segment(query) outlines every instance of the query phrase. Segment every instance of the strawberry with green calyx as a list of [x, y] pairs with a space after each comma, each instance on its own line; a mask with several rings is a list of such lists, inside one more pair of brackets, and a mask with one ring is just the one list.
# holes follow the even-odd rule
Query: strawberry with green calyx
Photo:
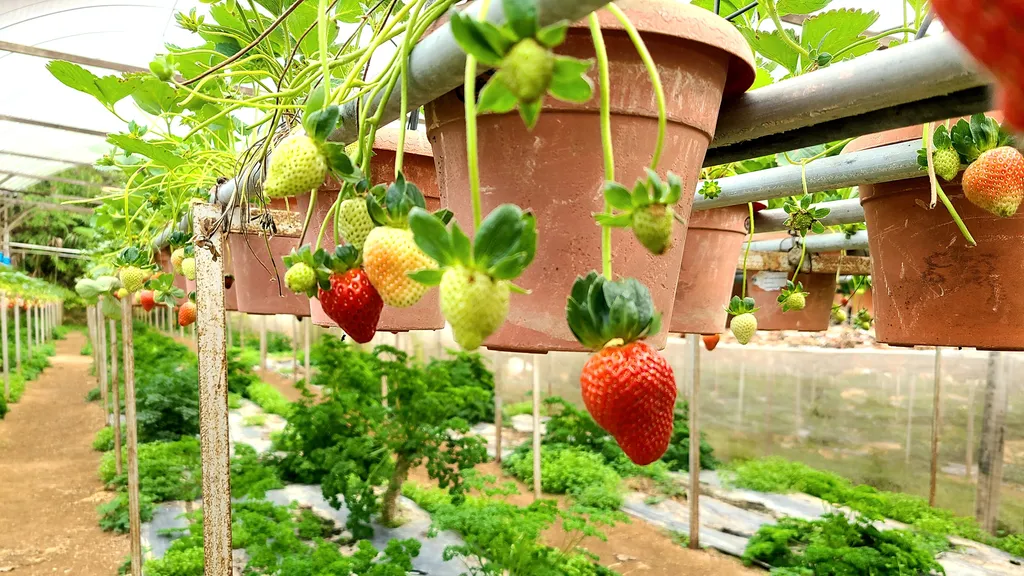
[[706, 199], [710, 200], [718, 198], [722, 191], [720, 184], [716, 181], [710, 180], [704, 182], [698, 192]]
[[197, 306], [191, 298], [194, 297], [194, 293], [190, 295], [190, 300], [187, 301], [180, 306], [178, 314], [178, 322], [180, 326], [185, 327], [195, 323], [197, 316]]
[[376, 225], [370, 215], [365, 197], [359, 191], [365, 192], [369, 188], [368, 181], [364, 180], [357, 184], [346, 183], [342, 191], [342, 196], [336, 214], [337, 229], [344, 241], [362, 251], [366, 238]]
[[592, 62], [554, 54], [553, 49], [564, 42], [568, 28], [568, 22], [560, 22], [540, 28], [536, 0], [502, 0], [506, 23], [499, 27], [458, 12], [452, 12], [451, 29], [457, 43], [466, 53], [485, 65], [496, 68], [496, 72], [480, 92], [478, 113], [508, 113], [517, 107], [528, 129], [532, 129], [538, 121], [544, 96], [548, 94], [562, 101], [580, 103], [590, 101], [594, 88], [586, 74]]
[[801, 282], [794, 283], [793, 281], [788, 281], [786, 286], [781, 292], [777, 300], [783, 312], [804, 310], [806, 304], [806, 297], [810, 294], [804, 291]]
[[145, 311], [148, 312], [152, 310], [156, 306], [155, 296], [155, 292], [152, 290], [142, 290], [139, 295], [140, 304]]
[[[375, 186], [367, 196], [366, 203], [371, 217], [377, 225], [366, 238], [363, 248], [363, 267], [371, 282], [387, 305], [399, 308], [414, 306], [428, 290], [428, 286], [411, 279], [410, 273], [433, 268], [436, 262], [417, 246], [413, 233], [409, 228], [409, 213], [414, 208], [425, 208], [425, 200], [420, 190], [412, 183], [406, 181], [400, 172], [395, 182], [386, 188], [382, 185]], [[451, 212], [443, 211], [438, 214], [446, 224], [451, 217]]]
[[118, 289], [115, 293], [115, 297], [119, 300], [124, 298], [128, 296], [129, 294], [128, 290], [122, 287]]
[[305, 245], [297, 250], [293, 249], [291, 253], [282, 258], [287, 270], [285, 276], [285, 285], [293, 292], [297, 294], [303, 294], [311, 298], [315, 297], [320, 286], [329, 286], [329, 280], [330, 272], [327, 267], [328, 254], [322, 248], [313, 253], [309, 245]]
[[847, 315], [840, 305], [833, 305], [831, 311], [831, 318], [835, 324], [843, 324], [847, 319]]
[[151, 265], [148, 256], [144, 254], [137, 248], [133, 246], [129, 246], [122, 250], [117, 257], [118, 277], [123, 288], [130, 293], [134, 293], [142, 289], [147, 279], [148, 274], [151, 269]]
[[[360, 267], [360, 253], [353, 245], [343, 245], [337, 247], [334, 254], [327, 256], [325, 265], [329, 272], [327, 281], [319, 281], [318, 299], [324, 312], [341, 327], [344, 332], [357, 343], [363, 344], [371, 341], [376, 333], [384, 302], [363, 268]], [[317, 254], [323, 253], [319, 249]]]
[[730, 328], [733, 335], [740, 344], [745, 345], [751, 341], [757, 330], [757, 320], [754, 314], [758, 309], [752, 297], [741, 298], [734, 295], [726, 311], [733, 317], [730, 323]]
[[[1013, 138], [993, 119], [981, 114], [974, 114], [969, 121], [961, 119], [948, 130], [942, 125], [937, 127], [932, 138], [935, 147], [933, 161], [936, 174], [948, 180], [955, 176], [961, 166], [966, 165], [961, 184], [966, 198], [977, 206], [997, 216], [1007, 218], [1015, 214], [1024, 198], [1024, 157], [1014, 146]], [[923, 148], [918, 152], [918, 165], [927, 170], [927, 151]], [[956, 151], [957, 159], [953, 159], [948, 149]], [[955, 163], [956, 171], [951, 168]]]
[[873, 322], [873, 318], [868, 312], [866, 308], [861, 308], [853, 318], [852, 323], [863, 330], [869, 330]]
[[637, 465], [647, 465], [659, 459], [668, 448], [673, 430], [673, 417], [677, 391], [672, 368], [656, 349], [640, 339], [656, 334], [660, 329], [660, 318], [655, 310], [648, 289], [634, 278], [611, 281], [592, 271], [586, 278], [579, 277], [574, 284], [566, 309], [567, 320], [570, 328], [580, 343], [596, 352], [584, 365], [580, 378], [582, 397], [588, 410], [597, 423], [614, 437], [628, 457]]
[[342, 144], [327, 141], [327, 137], [336, 129], [340, 120], [340, 108], [336, 105], [325, 106], [325, 90], [322, 83], [307, 99], [302, 121], [304, 131], [291, 134], [279, 143], [270, 154], [263, 190], [268, 198], [282, 198], [305, 194], [318, 189], [329, 172], [347, 182], [357, 174]]
[[189, 236], [185, 233], [179, 230], [175, 230], [170, 236], [168, 241], [173, 251], [170, 258], [170, 262], [175, 273], [180, 275], [183, 273], [181, 267], [182, 263], [186, 256], [186, 247], [189, 246]]
[[194, 257], [186, 257], [182, 262], [182, 274], [187, 280], [191, 281], [195, 281], [196, 277], [196, 263]]
[[437, 267], [415, 272], [410, 277], [428, 286], [440, 285], [441, 310], [453, 330], [455, 340], [465, 350], [475, 350], [503, 324], [508, 313], [512, 281], [519, 277], [533, 261], [537, 244], [536, 222], [534, 216], [511, 204], [504, 204], [495, 209], [483, 221], [472, 242], [454, 222], [449, 232], [441, 220], [420, 208], [414, 208], [410, 214], [409, 221], [417, 246], [437, 263]]
[[603, 213], [594, 215], [599, 225], [610, 227], [631, 227], [636, 237], [648, 250], [657, 255], [664, 254], [672, 245], [675, 214], [673, 207], [680, 199], [682, 194], [682, 180], [670, 171], [667, 177], [668, 182], [663, 182], [655, 172], [648, 167], [646, 179], [638, 179], [632, 192], [617, 182], [607, 182], [604, 187], [604, 196], [608, 205], [620, 212], [611, 214]]
[[794, 234], [798, 234], [805, 238], [810, 231], [819, 234], [825, 232], [825, 226], [819, 221], [830, 214], [830, 208], [815, 208], [811, 206], [812, 195], [805, 195], [798, 201], [792, 198], [787, 199], [783, 206], [783, 210], [789, 216], [783, 224]]

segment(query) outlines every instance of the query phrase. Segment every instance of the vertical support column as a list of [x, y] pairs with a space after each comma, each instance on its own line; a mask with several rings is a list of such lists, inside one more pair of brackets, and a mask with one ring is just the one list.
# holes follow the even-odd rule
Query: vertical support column
[[245, 350], [245, 334], [246, 322], [248, 318], [248, 315], [240, 311], [239, 316], [239, 338], [238, 345], [241, 350]]
[[260, 369], [265, 373], [267, 369], [267, 316], [264, 315], [260, 317], [259, 351], [260, 357]]
[[133, 295], [129, 294], [121, 300], [122, 316], [123, 363], [125, 379], [125, 400], [127, 452], [127, 465], [129, 509], [131, 576], [142, 576], [141, 524], [140, 515], [138, 457], [137, 447], [138, 445], [134, 372], [133, 333], [131, 312]]
[[[45, 344], [46, 340], [42, 324], [42, 307], [38, 305], [35, 309], [36, 319], [35, 317], [37, 332], [37, 343], [41, 346]], [[96, 310], [96, 316], [97, 322], [102, 321], [102, 312], [98, 307]]]
[[229, 312], [225, 312], [225, 323], [227, 335], [227, 347], [229, 351], [233, 346], [233, 338], [231, 320]]
[[507, 372], [507, 358], [505, 354], [499, 353], [498, 358], [499, 366], [495, 376], [494, 404], [495, 426], [495, 435], [496, 447], [495, 462], [500, 466], [502, 462], [502, 449], [503, 407], [501, 394], [502, 382]]
[[941, 417], [941, 394], [942, 372], [941, 348], [936, 346], [935, 353], [934, 377], [931, 443], [930, 477], [929, 492], [929, 505], [934, 507], [936, 498], [938, 463], [938, 454], [940, 439]]
[[221, 233], [214, 224], [221, 214], [215, 206], [193, 205], [193, 229], [200, 235], [196, 243], [196, 274], [198, 322], [200, 425], [204, 520], [204, 575], [209, 576], [224, 576], [232, 573], [231, 514], [228, 400], [224, 295], [223, 246]]
[[[25, 312], [26, 320], [27, 351], [30, 358], [33, 354], [33, 336], [31, 318], [31, 308], [26, 306]], [[93, 333], [92, 329], [93, 315], [92, 317], [93, 306], [87, 306], [86, 313], [87, 311], [88, 336], [89, 334], [90, 343], [93, 343]]]
[[0, 292], [0, 309], [2, 309], [2, 317], [0, 317], [0, 332], [2, 332], [2, 353], [4, 380], [4, 398], [9, 398], [10, 394], [10, 372], [8, 346], [8, 339], [7, 304], [8, 298], [6, 292]]
[[736, 424], [737, 428], [741, 428], [743, 423], [744, 403], [746, 368], [745, 364], [740, 364], [740, 370], [738, 388], [738, 403], [736, 417]]
[[966, 430], [966, 439], [965, 462], [966, 478], [969, 484], [972, 480], [974, 464], [974, 400], [976, 384], [974, 380], [968, 380], [968, 400]]
[[22, 366], [21, 349], [21, 330], [20, 313], [21, 303], [16, 301], [14, 308], [14, 325], [15, 347], [15, 364], [20, 371]]
[[[96, 310], [96, 318], [95, 322], [97, 337], [97, 349], [99, 361], [98, 366], [98, 378], [104, 417], [104, 427], [109, 426], [108, 414], [110, 413], [109, 408], [109, 402], [107, 364], [106, 331], [105, 320], [101, 305]], [[100, 296], [100, 303], [105, 296]]]
[[689, 443], [689, 484], [688, 504], [690, 513], [689, 524], [689, 547], [694, 550], [700, 550], [699, 535], [700, 456], [699, 407], [700, 381], [700, 336], [693, 334], [689, 335], [691, 353], [691, 382], [688, 409], [690, 442]]
[[303, 320], [304, 328], [304, 358], [305, 378], [307, 385], [311, 384], [311, 364], [310, 360], [311, 354], [312, 326], [312, 318], [307, 318]]
[[1003, 353], [990, 351], [989, 356], [978, 464], [978, 475], [976, 495], [976, 519], [984, 530], [994, 533], [997, 524], [1003, 468], [1005, 433], [1005, 419], [1007, 407], [1007, 387], [1003, 372]]
[[291, 346], [293, 354], [292, 357], [293, 362], [292, 367], [292, 380], [293, 384], [298, 382], [299, 367], [298, 360], [299, 333], [298, 328], [299, 320], [294, 317], [291, 318], [292, 332], [292, 341]]
[[911, 458], [912, 446], [913, 406], [914, 408], [917, 374], [910, 376], [908, 399], [905, 450], [905, 465], [909, 466]]
[[122, 474], [123, 464], [122, 465], [121, 428], [120, 389], [118, 364], [117, 343], [117, 333], [115, 320], [109, 319], [109, 345], [111, 369], [111, 387], [113, 396], [112, 405], [114, 436], [115, 463], [117, 475]]
[[532, 357], [533, 386], [532, 390], [533, 428], [533, 486], [535, 499], [541, 499], [541, 433], [540, 429], [541, 425], [540, 418], [540, 364], [539, 359], [542, 355], [536, 354]]

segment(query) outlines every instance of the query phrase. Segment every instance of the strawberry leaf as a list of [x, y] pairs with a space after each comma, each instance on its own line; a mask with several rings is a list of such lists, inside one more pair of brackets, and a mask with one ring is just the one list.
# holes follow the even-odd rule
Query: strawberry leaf
[[992, 149], [997, 146], [999, 138], [999, 126], [993, 119], [986, 117], [984, 114], [980, 113], [971, 116], [970, 123], [971, 132], [976, 145], [981, 153]]
[[981, 153], [975, 140], [971, 129], [971, 125], [966, 121], [961, 118], [950, 130], [950, 136], [954, 147], [960, 155], [963, 163], [970, 163], [977, 159]]
[[523, 226], [522, 212], [517, 206], [510, 204], [504, 204], [495, 209], [485, 218], [475, 236], [473, 254], [475, 262], [489, 270], [501, 259], [508, 255], [510, 250], [514, 249], [523, 232]]
[[422, 208], [416, 207], [410, 212], [409, 219], [410, 228], [413, 232], [415, 241], [421, 250], [436, 261], [441, 268], [453, 264], [453, 248], [449, 232], [440, 221]]
[[440, 284], [443, 276], [444, 271], [437, 269], [428, 269], [409, 273], [408, 276], [413, 280], [421, 284], [428, 286], [436, 286]]
[[592, 65], [591, 61], [562, 56], [558, 56], [555, 60], [554, 72], [549, 88], [550, 93], [559, 100], [577, 103], [583, 103], [589, 101], [593, 96], [593, 82], [585, 75]]
[[303, 125], [306, 130], [307, 134], [319, 142], [324, 142], [337, 126], [340, 115], [340, 108], [336, 105], [331, 105], [324, 109], [316, 110], [303, 119]]
[[464, 52], [475, 57], [479, 61], [487, 66], [494, 67], [500, 65], [503, 54], [498, 52], [490, 43], [485, 35], [478, 26], [478, 22], [470, 16], [453, 10], [450, 22], [452, 35]]
[[945, 125], [939, 125], [935, 130], [933, 136], [933, 145], [935, 149], [940, 149], [952, 147], [952, 141], [948, 130]]
[[507, 22], [510, 28], [521, 38], [529, 38], [534, 37], [537, 32], [538, 26], [538, 14], [536, 0], [503, 0], [502, 4]]
[[484, 87], [480, 93], [478, 105], [478, 113], [491, 113], [502, 114], [510, 112], [515, 109], [518, 102], [515, 96], [507, 87], [504, 83], [492, 78]]
[[536, 33], [535, 37], [537, 41], [546, 47], [553, 48], [563, 43], [567, 35], [568, 25], [565, 21], [560, 21], [541, 29]]
[[453, 258], [457, 261], [467, 265], [471, 265], [473, 261], [472, 250], [472, 244], [470, 240], [457, 224], [453, 222], [451, 232], [451, 241]]
[[607, 182], [604, 186], [604, 195], [605, 199], [611, 207], [621, 210], [628, 210], [632, 209], [632, 201], [630, 191], [620, 184], [616, 182]]
[[534, 102], [519, 102], [519, 109], [520, 115], [523, 120], [525, 125], [528, 130], [532, 130], [536, 125], [538, 121], [542, 106], [541, 100]]

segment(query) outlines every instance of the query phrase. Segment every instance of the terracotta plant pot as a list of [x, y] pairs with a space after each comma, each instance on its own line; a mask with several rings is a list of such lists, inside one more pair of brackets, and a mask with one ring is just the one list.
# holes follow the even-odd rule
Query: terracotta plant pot
[[297, 238], [275, 237], [265, 240], [262, 236], [235, 234], [228, 235], [228, 242], [236, 277], [233, 289], [236, 293], [237, 309], [244, 313], [265, 315], [286, 314], [302, 317], [309, 316], [308, 299], [303, 295], [294, 294], [283, 285], [285, 271], [282, 259], [296, 246]]
[[[859, 187], [868, 230], [871, 256], [876, 337], [878, 341], [899, 346], [922, 345], [1007, 350], [1024, 350], [1024, 332], [1018, 327], [1019, 319], [1024, 313], [1024, 270], [1021, 266], [1019, 243], [1007, 240], [1024, 236], [1024, 210], [1007, 219], [997, 217], [973, 205], [964, 197], [959, 176], [953, 182], [942, 182], [942, 188], [976, 240], [977, 246], [969, 247], [948, 212], [940, 205], [931, 211], [925, 207], [931, 195], [927, 177]], [[844, 148], [846, 153], [922, 138], [921, 127], [912, 127], [856, 139]]]
[[[599, 117], [599, 91], [588, 104], [568, 104], [547, 97], [539, 123], [530, 133], [517, 113], [479, 117], [479, 164], [482, 188], [482, 211], [486, 215], [502, 203], [513, 203], [532, 211], [538, 222], [537, 258], [516, 284], [533, 291], [529, 296], [513, 296], [507, 323], [484, 343], [490, 349], [513, 351], [582, 350], [564, 320], [566, 300], [576, 277], [601, 268], [600, 232], [591, 215], [602, 210], [604, 176]], [[674, 172], [682, 179], [684, 191], [694, 190], [706, 149], [713, 136], [722, 99], [745, 92], [754, 79], [750, 47], [732, 25], [708, 11], [671, 0], [622, 0], [619, 4], [641, 32], [669, 92], [668, 129], [659, 173]], [[618, 180], [631, 187], [651, 160], [657, 129], [657, 107], [648, 74], [620, 23], [603, 9], [599, 14], [609, 54], [613, 138]], [[429, 136], [433, 147], [441, 190], [465, 232], [470, 233], [472, 213], [467, 171], [464, 108], [461, 88], [425, 106]], [[686, 235], [686, 227], [677, 225], [672, 248], [663, 256], [651, 256], [627, 230], [613, 231], [613, 263], [615, 276], [639, 278], [651, 291], [655, 306], [667, 319], [671, 317]], [[574, 24], [558, 52], [580, 58], [595, 58], [593, 44], [585, 20]], [[688, 219], [694, 195], [685, 193], [675, 209], [682, 218]], [[649, 340], [660, 348], [665, 346], [667, 329]], [[590, 76], [596, 83], [597, 73], [591, 69]]]
[[727, 315], [726, 308], [731, 298], [737, 263], [742, 250], [749, 225], [749, 208], [745, 205], [693, 212], [689, 222], [669, 331], [675, 333], [706, 334], [720, 333], [725, 325]]
[[[403, 172], [407, 180], [416, 184], [425, 196], [428, 211], [434, 211], [446, 206], [438, 187], [432, 152], [424, 134], [414, 131], [407, 131]], [[436, 330], [444, 328], [445, 322], [440, 310], [438, 290], [432, 290], [413, 307], [402, 309], [385, 306], [378, 327], [378, 331], [395, 332], [404, 332], [412, 330]], [[374, 145], [374, 156], [371, 162], [371, 183], [375, 185], [394, 182], [398, 131], [391, 128], [384, 128], [378, 131]], [[314, 245], [325, 217], [339, 194], [337, 189], [331, 191], [320, 189], [317, 195], [316, 209], [302, 243]], [[314, 324], [325, 327], [337, 327], [336, 323], [324, 313], [318, 300], [310, 298], [308, 308]], [[324, 236], [321, 247], [332, 252], [336, 245], [330, 229]], [[304, 213], [308, 207], [309, 195], [297, 198], [298, 210]]]
[[771, 331], [793, 330], [814, 332], [827, 330], [829, 326], [831, 309], [835, 292], [835, 274], [802, 273], [796, 278], [809, 294], [806, 298], [806, 305], [803, 310], [783, 312], [777, 301], [779, 295], [791, 273], [786, 272], [748, 271], [746, 295], [754, 299], [759, 309], [755, 314], [758, 321], [758, 330]]

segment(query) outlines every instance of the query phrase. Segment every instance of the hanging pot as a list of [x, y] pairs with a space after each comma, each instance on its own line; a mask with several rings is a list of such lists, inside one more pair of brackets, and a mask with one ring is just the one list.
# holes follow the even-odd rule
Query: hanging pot
[[690, 218], [676, 292], [676, 298], [669, 327], [670, 333], [715, 334], [720, 333], [725, 325], [727, 314], [726, 309], [731, 298], [737, 264], [749, 227], [749, 208], [743, 205], [693, 212]]
[[[185, 292], [185, 298], [177, 298], [177, 304], [179, 305], [185, 302], [189, 291], [186, 284], [186, 280], [183, 275], [176, 274], [170, 260], [172, 252], [169, 247], [159, 250], [155, 255], [156, 262], [163, 273], [168, 273], [174, 275], [173, 286], [179, 288]], [[135, 299], [135, 303], [138, 304], [138, 299]]]
[[[403, 164], [403, 172], [407, 180], [417, 185], [425, 197], [428, 211], [435, 211], [445, 206], [438, 187], [432, 152], [424, 135], [420, 131], [406, 131], [405, 154]], [[414, 306], [403, 309], [385, 306], [378, 325], [378, 331], [395, 332], [404, 332], [412, 330], [438, 330], [444, 327], [445, 322], [440, 310], [438, 290], [431, 290]], [[371, 184], [388, 184], [394, 181], [398, 130], [386, 126], [377, 132], [373, 148], [374, 156], [371, 161], [370, 176]], [[322, 189], [318, 191], [315, 211], [306, 234], [303, 239], [303, 244], [315, 245], [319, 231], [329, 210], [336, 201], [339, 189], [329, 191]], [[324, 313], [318, 299], [309, 299], [308, 313], [315, 325], [326, 327], [337, 327], [336, 323]], [[335, 248], [334, 236], [330, 229], [325, 233], [321, 247], [330, 252]], [[298, 211], [305, 214], [309, 203], [309, 195], [297, 197]]]
[[[929, 211], [930, 187], [927, 176], [900, 181], [860, 186], [860, 200], [865, 213], [872, 259], [873, 302], [875, 314], [875, 332], [878, 341], [897, 346], [923, 345], [1024, 351], [1024, 331], [1020, 330], [1018, 320], [1024, 313], [1024, 293], [1020, 290], [1024, 277], [1018, 242], [1007, 240], [1024, 237], [1024, 210], [1005, 220], [969, 203], [961, 189], [960, 174], [954, 181], [941, 183], [943, 190], [977, 242], [977, 246], [969, 247], [949, 214], [941, 205]], [[845, 147], [844, 154], [922, 138], [922, 127], [911, 127], [858, 138]], [[1000, 114], [989, 114], [999, 120]]]
[[[489, 349], [530, 352], [582, 350], [565, 322], [566, 299], [576, 278], [601, 267], [600, 232], [591, 215], [602, 210], [604, 176], [599, 117], [600, 100], [596, 89], [594, 99], [580, 106], [547, 98], [538, 125], [529, 132], [517, 113], [480, 115], [478, 130], [482, 212], [486, 215], [502, 203], [515, 203], [537, 216], [538, 242], [536, 259], [516, 284], [533, 291], [529, 296], [513, 296], [506, 324], [484, 343]], [[694, 191], [706, 150], [713, 136], [722, 99], [743, 93], [754, 81], [753, 57], [746, 41], [732, 25], [707, 10], [670, 0], [623, 0], [617, 3], [640, 30], [670, 94], [665, 148], [659, 172], [672, 171], [682, 179], [684, 191]], [[657, 106], [648, 73], [617, 19], [604, 10], [598, 12], [609, 54], [613, 140], [618, 180], [630, 188], [650, 162], [657, 131]], [[467, 173], [466, 129], [461, 88], [426, 105], [426, 117], [441, 190], [464, 230], [470, 233], [472, 212]], [[650, 289], [656, 309], [671, 319], [687, 227], [677, 225], [672, 248], [662, 256], [653, 256], [626, 230], [613, 230], [613, 264], [616, 277], [636, 277]], [[579, 58], [594, 58], [595, 54], [586, 20], [573, 24], [559, 53]], [[693, 195], [685, 192], [674, 210], [684, 220], [689, 218]], [[667, 329], [649, 340], [660, 348], [665, 346]], [[597, 71], [590, 70], [591, 79], [596, 81]]]
[[755, 312], [759, 331], [775, 331], [792, 330], [810, 332], [826, 331], [829, 326], [836, 285], [834, 273], [801, 273], [796, 280], [802, 283], [805, 292], [809, 292], [804, 310], [783, 312], [777, 300], [788, 279], [792, 277], [792, 272], [756, 271], [748, 271], [746, 296], [753, 297], [759, 310]]

